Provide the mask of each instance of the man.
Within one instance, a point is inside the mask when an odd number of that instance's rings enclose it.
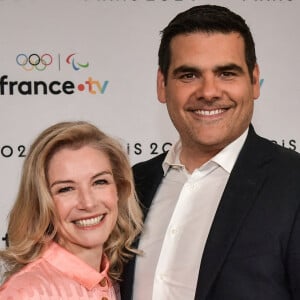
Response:
[[[186,299],[209,300],[271,300],[300,299],[300,154],[276,145],[256,134],[251,124],[254,102],[259,96],[259,68],[257,64],[253,39],[250,30],[242,18],[224,7],[209,5],[202,5],[190,9],[176,16],[163,31],[159,54],[159,68],[157,76],[157,90],[159,102],[166,103],[170,117],[181,138],[168,153],[138,164],[133,168],[138,196],[144,208],[145,228],[139,242],[139,247],[145,254],[126,266],[121,285],[122,300],[178,300]]]

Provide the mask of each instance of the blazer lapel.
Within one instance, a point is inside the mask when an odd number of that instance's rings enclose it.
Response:
[[[135,183],[136,192],[139,199],[140,203],[143,213],[143,218],[145,219],[150,208],[153,199],[157,189],[163,177],[162,163],[166,155],[166,152],[148,161],[136,164],[133,168],[133,172]],[[120,282],[120,288],[122,299],[128,300],[132,299],[134,277],[135,261],[136,257],[133,257],[125,266],[122,276],[124,280]],[[134,244],[135,247],[138,247],[139,239],[137,239]]]
[[[254,132],[253,128],[250,127],[248,136],[244,146],[233,169],[217,210],[206,244],[203,255],[200,268],[195,299],[200,300],[204,300],[207,296],[228,254],[233,243],[237,236],[245,218],[255,201],[257,192],[263,184],[266,174],[265,167],[271,155],[261,154],[267,151],[260,151],[264,146],[264,142],[260,143],[261,139]]]
[[[159,185],[161,182],[163,177],[163,173],[162,164],[166,154],[165,152],[157,157],[151,160],[144,163],[140,163],[133,167],[133,171],[135,183],[135,186],[138,198],[141,200],[141,205],[145,219],[149,210],[154,197]]]

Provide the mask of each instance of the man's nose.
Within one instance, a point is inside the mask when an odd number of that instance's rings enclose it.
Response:
[[[200,99],[208,101],[212,101],[219,98],[221,95],[221,91],[219,85],[218,80],[215,76],[211,75],[207,75],[209,76],[203,76],[199,83],[199,86],[197,92],[197,96],[200,101]]]

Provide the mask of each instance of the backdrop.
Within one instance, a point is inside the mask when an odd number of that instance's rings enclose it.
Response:
[[[66,120],[86,120],[92,122],[106,132],[121,140],[133,164],[169,149],[170,145],[177,140],[177,135],[168,118],[165,106],[157,101],[156,90],[157,52],[160,39],[160,30],[179,12],[192,6],[207,3],[225,5],[243,16],[252,30],[256,43],[258,61],[260,66],[262,87],[260,99],[255,102],[255,114],[253,122],[257,132],[285,147],[298,151],[300,147],[300,137],[298,112],[300,108],[299,60],[300,46],[299,40],[300,28],[300,0],[236,0],[216,1],[184,0],[5,0],[0,0],[0,107],[0,248],[6,244],[1,238],[5,236],[7,223],[7,215],[16,195],[19,183],[21,166],[30,144],[36,136],[42,130],[56,122]]]

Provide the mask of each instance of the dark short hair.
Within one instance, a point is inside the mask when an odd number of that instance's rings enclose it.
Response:
[[[174,18],[171,21],[161,32],[162,36],[158,54],[159,58],[159,66],[166,82],[171,59],[171,55],[170,44],[172,39],[177,35],[198,32],[212,33],[217,32],[226,34],[229,33],[236,32],[240,34],[244,40],[246,62],[251,80],[253,79],[252,75],[256,62],[255,44],[250,30],[244,19],[239,15],[225,7],[214,5],[202,5],[198,6],[195,6],[185,11],[180,13]]]

